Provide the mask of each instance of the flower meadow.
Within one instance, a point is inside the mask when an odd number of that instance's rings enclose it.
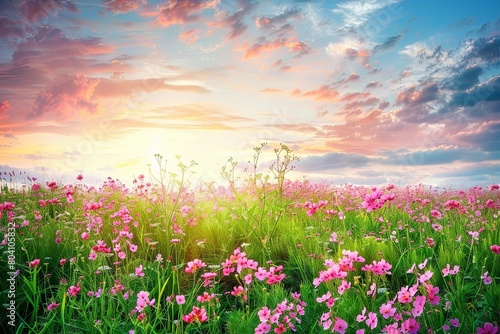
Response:
[[[183,164],[179,158],[173,172],[161,155],[156,155],[160,171],[136,177],[130,187],[111,177],[98,186],[86,186],[84,176],[78,174],[73,182],[40,182],[34,177],[24,177],[22,186],[14,187],[3,181],[0,197],[0,227],[5,237],[0,245],[2,279],[0,283],[3,332],[32,333],[348,333],[499,333],[500,319],[500,189],[496,184],[468,189],[443,189],[420,185],[406,186],[382,185],[375,187],[324,184],[289,180],[285,177],[296,158],[285,145],[275,151],[277,158],[266,173],[258,171],[259,147],[248,168],[238,177],[239,164],[231,159],[221,173],[228,185],[202,184],[190,186],[190,176],[197,163]],[[15,328],[8,324],[9,281],[15,279]],[[15,229],[15,272],[8,265],[8,225]]]

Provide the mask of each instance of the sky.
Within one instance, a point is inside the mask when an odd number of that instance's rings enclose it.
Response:
[[[147,174],[157,152],[166,157],[168,171],[176,172],[176,155],[186,163],[197,161],[192,181],[224,183],[219,173],[230,157],[241,163],[238,168],[243,169],[260,143],[268,143],[260,161],[264,173],[273,159],[273,149],[284,143],[300,158],[289,177],[338,184],[377,185],[391,183],[398,185],[426,184],[443,187],[484,186],[500,182],[500,3],[496,0],[463,1],[367,0],[312,1],[214,0],[1,0],[0,5],[0,172],[35,176],[41,181],[60,180],[71,183],[80,172],[86,182],[98,182],[110,177],[129,183],[140,174]]]

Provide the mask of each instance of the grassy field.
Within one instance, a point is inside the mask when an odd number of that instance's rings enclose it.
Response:
[[[160,173],[137,177],[130,188],[111,178],[98,187],[88,187],[81,176],[66,185],[56,182],[41,184],[34,178],[23,178],[24,186],[10,186],[5,174],[0,197],[0,230],[5,237],[1,245],[1,315],[3,332],[36,333],[313,333],[325,332],[348,333],[497,333],[500,320],[500,191],[498,185],[459,190],[412,186],[381,185],[377,187],[339,186],[288,181],[285,177],[295,158],[284,146],[268,174],[257,172],[259,149],[243,179],[236,178],[237,163],[230,159],[222,174],[228,182],[225,187],[206,184],[190,188],[188,177],[196,163],[186,165],[179,161],[174,174],[166,168],[162,156],[157,156]]]

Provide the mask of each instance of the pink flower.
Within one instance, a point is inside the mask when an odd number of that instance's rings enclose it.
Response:
[[[140,267],[135,268],[135,274],[136,276],[140,276],[141,277],[145,275],[144,271],[143,273],[143,268],[142,264],[140,265],[138,266]]]
[[[388,319],[389,317],[393,317],[396,312],[396,308],[392,307],[393,306],[393,302],[389,302],[385,304],[382,304],[380,308],[380,312],[382,315],[384,319]]]
[[[449,320],[450,324],[454,327],[460,327],[460,322],[458,318],[454,318]]]
[[[255,334],[260,334],[269,333],[269,332],[271,329],[271,325],[263,322],[261,322],[255,329]]]
[[[491,284],[492,283],[492,279],[489,275],[488,277],[488,271],[487,271],[481,276],[481,280],[482,279],[484,284],[487,285]]]
[[[412,318],[406,320],[401,324],[401,328],[404,332],[402,333],[407,332],[413,334],[418,333],[420,326],[416,320]]]
[[[97,259],[97,253],[96,253],[92,250],[91,249],[88,259],[93,261]]]
[[[185,304],[185,296],[183,295],[176,295],[176,301],[178,305],[182,305]]]
[[[372,312],[371,311],[368,315],[368,319],[365,321],[366,325],[373,329],[376,327],[377,327],[378,321],[376,313]]]
[[[341,334],[344,334],[346,329],[347,329],[348,325],[346,321],[342,319],[337,317],[334,324],[333,331],[337,332]]]
[[[81,238],[84,240],[87,240],[89,236],[89,233],[88,232],[84,232],[81,234]]]
[[[477,328],[477,334],[494,334],[498,333],[498,326],[494,326],[494,325],[488,322],[484,324],[485,325],[481,328]]]
[[[271,314],[270,310],[266,307],[265,306],[260,310],[258,311],[258,315],[261,322],[265,322],[270,318]]]
[[[40,259],[35,259],[30,262],[29,263],[29,268],[31,268],[38,267],[40,264]]]
[[[500,245],[492,245],[491,248],[491,250],[493,253],[500,254]]]
[[[187,322],[188,323],[199,323],[204,322],[208,320],[208,317],[204,308],[200,308],[193,306],[192,310],[189,314],[185,315],[182,317],[183,321]]]
[[[64,266],[66,263],[67,261],[64,257],[62,260],[61,258],[59,262],[61,266]]]
[[[190,273],[194,273],[200,268],[206,267],[207,266],[206,263],[205,263],[198,259],[195,259],[195,260],[188,262],[186,269],[185,267],[185,272]]]
[[[134,253],[137,251],[138,247],[137,245],[133,244],[130,243],[129,246],[130,251]]]
[[[54,309],[55,309],[61,305],[54,302],[52,302],[47,306],[47,310],[50,311]]]
[[[78,282],[76,286],[70,286],[70,287],[67,292],[68,297],[69,296],[76,297],[80,291],[81,290],[80,286],[80,282],[79,284]]]

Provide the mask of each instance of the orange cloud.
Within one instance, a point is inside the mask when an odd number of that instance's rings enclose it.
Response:
[[[92,113],[98,111],[98,103],[92,99],[96,87],[100,81],[99,79],[92,79],[82,76],[77,76],[71,75],[64,77],[60,77],[47,89],[39,93],[30,113],[27,116],[28,119],[37,118],[49,113],[55,113],[58,119],[65,119],[81,111]]]
[[[281,89],[269,88],[265,88],[261,90],[260,91],[260,92],[267,93],[275,93],[282,92],[282,90]]]
[[[130,12],[136,10],[142,5],[143,5],[147,4],[147,0],[105,0],[105,3],[106,9],[115,13],[125,13]]]
[[[257,42],[250,47],[246,43],[244,46],[245,51],[243,59],[248,59],[257,58],[262,52],[271,51],[278,49],[285,46],[290,42],[288,40],[277,38],[272,41],[268,41],[265,37],[260,37]]]
[[[303,92],[302,93],[300,89],[296,89],[292,91],[292,95],[296,96],[307,97],[313,97],[315,100],[324,101],[336,102],[341,100],[340,93],[336,90],[327,85],[322,85],[319,89]]]
[[[165,27],[176,24],[181,24],[198,21],[200,17],[199,13],[207,9],[216,7],[220,0],[211,0],[207,1],[199,0],[168,0],[167,5],[161,8],[158,14],[157,21],[160,24]]]

